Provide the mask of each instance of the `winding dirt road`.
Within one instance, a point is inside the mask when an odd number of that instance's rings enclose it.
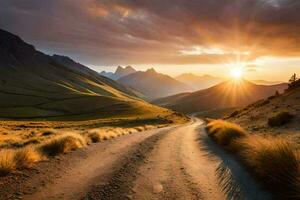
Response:
[[[55,158],[38,164],[36,168],[19,174],[10,176],[0,181],[0,199],[21,199],[35,200],[62,199],[66,200],[81,199],[116,199],[120,200],[127,199],[198,199],[265,199],[271,199],[270,195],[262,191],[234,159],[216,146],[207,138],[200,120],[195,119],[187,124],[143,132],[125,136],[109,141],[93,145],[88,148]]]

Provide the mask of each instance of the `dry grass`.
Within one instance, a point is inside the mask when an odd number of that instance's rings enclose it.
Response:
[[[285,139],[268,136],[270,137],[255,135],[249,135],[239,126],[232,123],[221,121],[223,120],[216,120],[209,123],[208,122],[207,129],[209,136],[232,153],[236,154],[253,175],[268,189],[273,192],[282,199],[299,199],[300,189],[300,178],[299,157],[294,144]]]
[[[18,150],[15,151],[14,157],[17,168],[27,168],[31,167],[34,163],[40,161],[42,157],[42,156],[37,150],[32,147],[29,147],[25,148]]]
[[[144,126],[140,126],[132,128],[122,128],[104,129],[94,129],[88,132],[87,135],[87,139],[89,142],[90,143],[97,143],[102,141],[111,139],[122,136],[122,135],[126,135],[151,129],[155,128],[155,126],[151,125],[146,125]]]
[[[130,128],[105,127],[89,130],[83,130],[76,132],[68,132],[72,129],[58,131],[50,128],[45,129],[44,127],[40,129],[17,129],[17,132],[9,131],[9,132],[5,129],[0,129],[0,144],[1,148],[5,148],[7,150],[0,150],[0,176],[8,174],[18,169],[30,168],[34,163],[52,156],[70,152],[83,147],[92,143],[97,143],[106,140],[112,139],[120,136],[134,133],[140,131],[156,128],[158,126],[148,125],[137,125]],[[32,125],[36,127],[36,124]]]
[[[112,130],[100,129],[96,129],[91,131],[90,131],[87,136],[88,139],[87,140],[91,141],[93,143],[97,143],[105,140],[112,139],[121,135],[119,131],[117,130]]]
[[[42,132],[41,135],[43,136],[47,136],[54,135],[56,132],[53,130],[46,130]]]
[[[101,141],[101,134],[100,136],[99,132],[93,131],[88,134],[88,139],[93,143],[97,143]]]
[[[268,122],[269,126],[273,127],[277,126],[281,126],[288,123],[293,119],[293,115],[291,114],[287,111],[284,111],[277,114],[277,115],[268,119]]]
[[[257,178],[265,184],[269,189],[274,190],[281,195],[285,195],[285,197],[292,198],[295,194],[299,194],[300,190],[300,181],[299,164],[299,160],[297,155],[293,144],[283,139],[273,137],[253,136],[248,136],[237,141],[242,148],[240,150],[240,155],[245,165],[251,169]]]
[[[63,153],[67,153],[83,147],[87,144],[87,143],[84,137],[79,134],[71,133],[64,134],[66,135],[56,137],[46,142],[40,146],[41,151],[44,153],[49,156],[54,156]]]
[[[232,142],[238,138],[240,138],[246,136],[246,132],[239,126],[235,124],[231,123],[221,120],[216,120],[211,122],[207,125],[207,129],[210,137],[212,137],[218,144],[226,146],[231,144]]]
[[[14,158],[14,151],[12,150],[2,150],[0,153],[0,176],[3,176],[8,174],[9,173],[10,173],[16,169],[16,164]]]
[[[0,153],[0,176],[3,176],[16,170],[17,169],[30,168],[36,162],[40,161],[42,157],[40,153],[33,148],[31,147],[21,149],[17,150],[8,149],[6,150],[2,150]]]

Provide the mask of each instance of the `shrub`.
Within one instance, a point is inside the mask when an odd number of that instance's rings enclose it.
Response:
[[[146,127],[140,126],[134,128],[139,132],[144,131],[146,129],[144,128]]]
[[[276,126],[281,126],[285,124],[290,122],[293,119],[293,115],[286,111],[284,111],[277,114],[277,115],[268,119],[268,122],[269,126],[273,127]]]
[[[230,144],[236,139],[242,137],[246,135],[245,131],[239,126],[235,124],[220,120],[216,120],[211,122],[207,125],[208,132],[211,137],[219,144],[226,146]]]
[[[51,130],[47,130],[43,131],[41,135],[43,136],[47,136],[55,134],[55,131]]]
[[[12,150],[2,150],[0,153],[0,176],[2,176],[6,175],[11,172],[15,170],[16,169],[16,165],[14,157],[14,154]]]
[[[77,134],[65,134],[67,135],[60,136],[53,139],[40,146],[41,151],[45,153],[46,155],[53,156],[63,153],[67,153],[83,147],[86,145],[86,141],[85,140],[81,135]]]
[[[40,153],[33,148],[32,147],[28,147],[28,148],[21,149],[16,151],[14,155],[14,158],[17,168],[28,168],[32,166],[33,164],[33,163],[37,162],[41,160],[41,156]]]
[[[40,143],[39,139],[35,137],[36,138],[32,138],[27,140],[23,142],[22,146],[26,146],[32,144],[36,144]]]
[[[229,118],[232,118],[237,116],[240,112],[237,110],[235,111],[229,115]]]
[[[299,193],[300,182],[299,177],[299,165],[296,153],[294,148],[292,144],[283,139],[276,138],[272,137],[252,136],[248,136],[236,142],[242,146],[240,154],[244,163],[255,173],[256,177],[264,183],[270,189],[274,190],[280,194],[284,195],[291,196],[295,193]]]
[[[90,133],[89,132],[88,138],[92,141],[90,142],[97,143],[101,141],[101,136],[98,132],[94,131]]]

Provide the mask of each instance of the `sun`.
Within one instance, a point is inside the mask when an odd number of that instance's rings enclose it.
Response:
[[[230,74],[233,78],[237,79],[241,79],[243,75],[243,71],[242,68],[238,67],[234,67],[236,68],[232,68],[230,71]]]

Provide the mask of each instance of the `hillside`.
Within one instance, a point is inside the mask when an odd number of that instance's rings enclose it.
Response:
[[[163,97],[189,91],[191,90],[191,88],[167,75],[156,72],[153,68],[144,72],[140,71],[121,78],[116,81],[124,85],[132,88],[142,93],[150,99],[154,99]]]
[[[291,89],[282,94],[278,96],[273,96],[261,101],[259,101],[244,108],[236,111],[232,116],[226,119],[239,124],[248,130],[254,133],[264,133],[277,135],[279,134],[282,136],[290,138],[292,137],[293,141],[300,142],[299,134],[290,134],[293,133],[299,133],[300,129],[299,120],[300,122],[300,84],[298,87]],[[268,124],[268,120],[273,117],[284,112],[288,112],[293,116],[291,122],[284,124],[276,126],[271,126]]]
[[[259,85],[274,85],[284,83],[281,81],[274,81],[260,80],[251,80],[251,82],[256,84]]]
[[[139,114],[150,113],[151,110],[160,112],[162,109],[146,103],[136,97],[132,91],[112,80],[102,76],[90,69],[66,57],[56,55],[50,56],[44,54],[36,50],[33,46],[26,43],[17,36],[0,29],[0,118],[22,119],[23,118],[72,119],[103,118],[117,116],[130,116]]]
[[[163,106],[187,113],[192,113],[206,111],[214,109],[234,108],[244,106],[254,102],[260,99],[268,97],[272,95],[277,91],[282,92],[287,86],[286,84],[282,84],[270,86],[257,85],[245,80],[240,81],[227,81],[210,88],[191,93],[185,93],[160,99],[154,101],[155,104]]]
[[[198,76],[191,73],[186,73],[174,78],[179,81],[186,84],[195,90],[200,90],[208,88],[216,85],[224,81],[223,79],[209,75]]]
[[[99,74],[106,77],[107,77],[111,79],[116,80],[122,77],[135,73],[136,71],[133,67],[129,66],[124,67],[118,66],[115,72],[113,73],[114,72],[109,72],[103,71]]]

